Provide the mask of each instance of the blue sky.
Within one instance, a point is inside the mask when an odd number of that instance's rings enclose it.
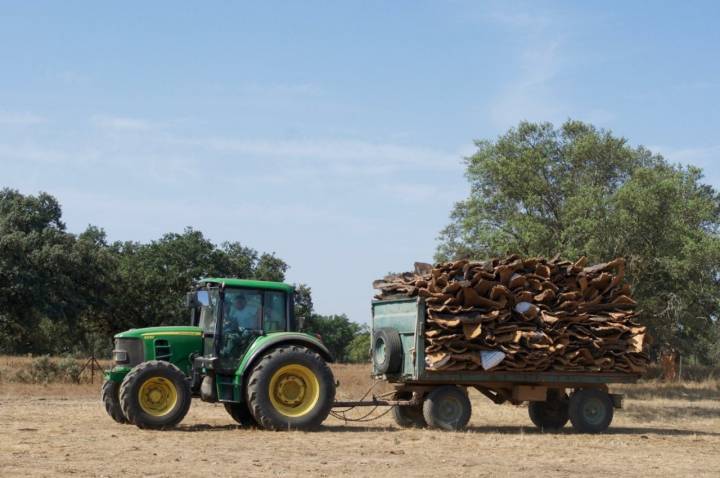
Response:
[[[523,119],[559,123],[570,117],[594,123],[665,155],[669,160],[704,167],[707,182],[720,188],[720,2],[313,2],[81,2],[0,2],[0,187],[9,186],[29,195],[47,190],[61,201],[69,230],[80,233],[89,223],[103,227],[111,240],[148,241],[192,225],[215,242],[238,241],[262,251],[274,251],[291,265],[288,280],[310,284],[319,313],[346,313],[359,323],[368,320],[372,280],[390,271],[408,270],[415,260],[430,261],[453,203],[468,194],[461,158],[473,152],[473,139],[493,138]]]

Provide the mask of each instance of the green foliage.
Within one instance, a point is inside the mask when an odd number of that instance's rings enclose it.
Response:
[[[43,355],[34,359],[27,370],[20,369],[16,375],[16,380],[28,383],[42,383],[46,384],[56,381],[60,373],[58,365],[47,355]]]
[[[74,357],[70,356],[65,356],[58,364],[58,369],[60,374],[68,381],[79,383],[80,381],[82,370],[82,365]]]
[[[48,353],[59,354],[80,352],[106,355],[110,351],[112,335],[126,328],[186,323],[188,311],[183,306],[184,294],[195,280],[205,276],[217,276],[282,281],[288,265],[273,254],[261,254],[236,242],[225,243],[218,247],[204,237],[202,233],[189,228],[182,233],[170,233],[151,243],[119,242],[108,244],[103,230],[91,225],[80,235],[68,233],[61,219],[61,208],[56,199],[46,193],[25,196],[14,190],[4,188],[0,193],[0,353]]]
[[[718,348],[717,319],[720,315],[720,196],[713,188],[703,183],[699,168],[670,165],[661,157],[641,147],[633,148],[623,139],[578,121],[568,121],[558,129],[549,124],[522,123],[494,141],[477,141],[477,152],[466,160],[466,174],[471,186],[470,196],[454,206],[450,224],[443,230],[436,258],[440,260],[459,257],[482,258],[510,253],[553,256],[557,253],[571,259],[585,255],[594,263],[621,256],[627,260],[627,277],[643,310],[641,320],[649,326],[657,348],[673,347],[707,362],[716,355]]]
[[[360,330],[360,325],[350,321],[346,315],[332,315],[326,316],[313,314],[308,321],[306,325],[305,331],[309,333],[320,335],[322,340],[337,361],[342,362],[348,361],[349,346]]]
[[[347,354],[346,352],[347,361],[353,363],[367,363],[370,359],[370,355],[371,335],[369,326],[363,325],[347,347]]]
[[[310,287],[304,284],[295,285],[294,300],[294,309],[295,317],[298,318],[302,317],[308,320],[311,316],[313,311],[313,305]]]
[[[49,355],[42,355],[35,358],[26,366],[17,370],[12,378],[12,381],[24,383],[49,384],[55,382],[79,382],[81,377],[82,366],[76,359],[71,356],[66,356],[58,362],[54,361]]]

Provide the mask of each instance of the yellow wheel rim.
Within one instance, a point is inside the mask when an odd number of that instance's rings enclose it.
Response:
[[[175,406],[177,402],[177,389],[172,381],[163,377],[153,377],[146,380],[141,386],[138,393],[139,404],[143,411],[153,416],[163,416],[169,413]]]
[[[319,380],[313,371],[302,365],[292,364],[279,368],[270,379],[269,392],[271,402],[275,409],[282,414],[289,417],[300,417],[310,412],[316,405],[319,400],[320,388]]]

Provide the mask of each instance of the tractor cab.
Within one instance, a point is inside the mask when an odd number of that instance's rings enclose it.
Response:
[[[187,303],[191,310],[191,325],[201,328],[203,340],[203,351],[201,365],[214,370],[234,372],[249,349],[258,338],[285,332],[294,332],[297,328],[293,310],[293,287],[282,283],[235,279],[219,279],[209,278],[200,282],[195,290],[188,293]]]

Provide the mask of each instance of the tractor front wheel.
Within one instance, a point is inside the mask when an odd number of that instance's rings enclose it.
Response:
[[[119,398],[123,413],[129,421],[140,428],[157,429],[163,429],[172,427],[178,424],[186,415],[191,403],[191,392],[189,382],[183,373],[173,364],[163,361],[148,361],[138,365],[129,372],[125,377],[120,388]]]
[[[120,383],[108,380],[103,383],[101,394],[101,399],[108,415],[116,422],[122,424],[126,424],[129,422],[122,411],[119,400],[119,393]]]
[[[249,375],[246,392],[247,402],[251,412],[258,424],[267,429],[275,430],[292,429],[315,429],[327,418],[335,398],[335,384],[331,370],[319,354],[303,346],[290,345],[271,350],[258,361]]]

